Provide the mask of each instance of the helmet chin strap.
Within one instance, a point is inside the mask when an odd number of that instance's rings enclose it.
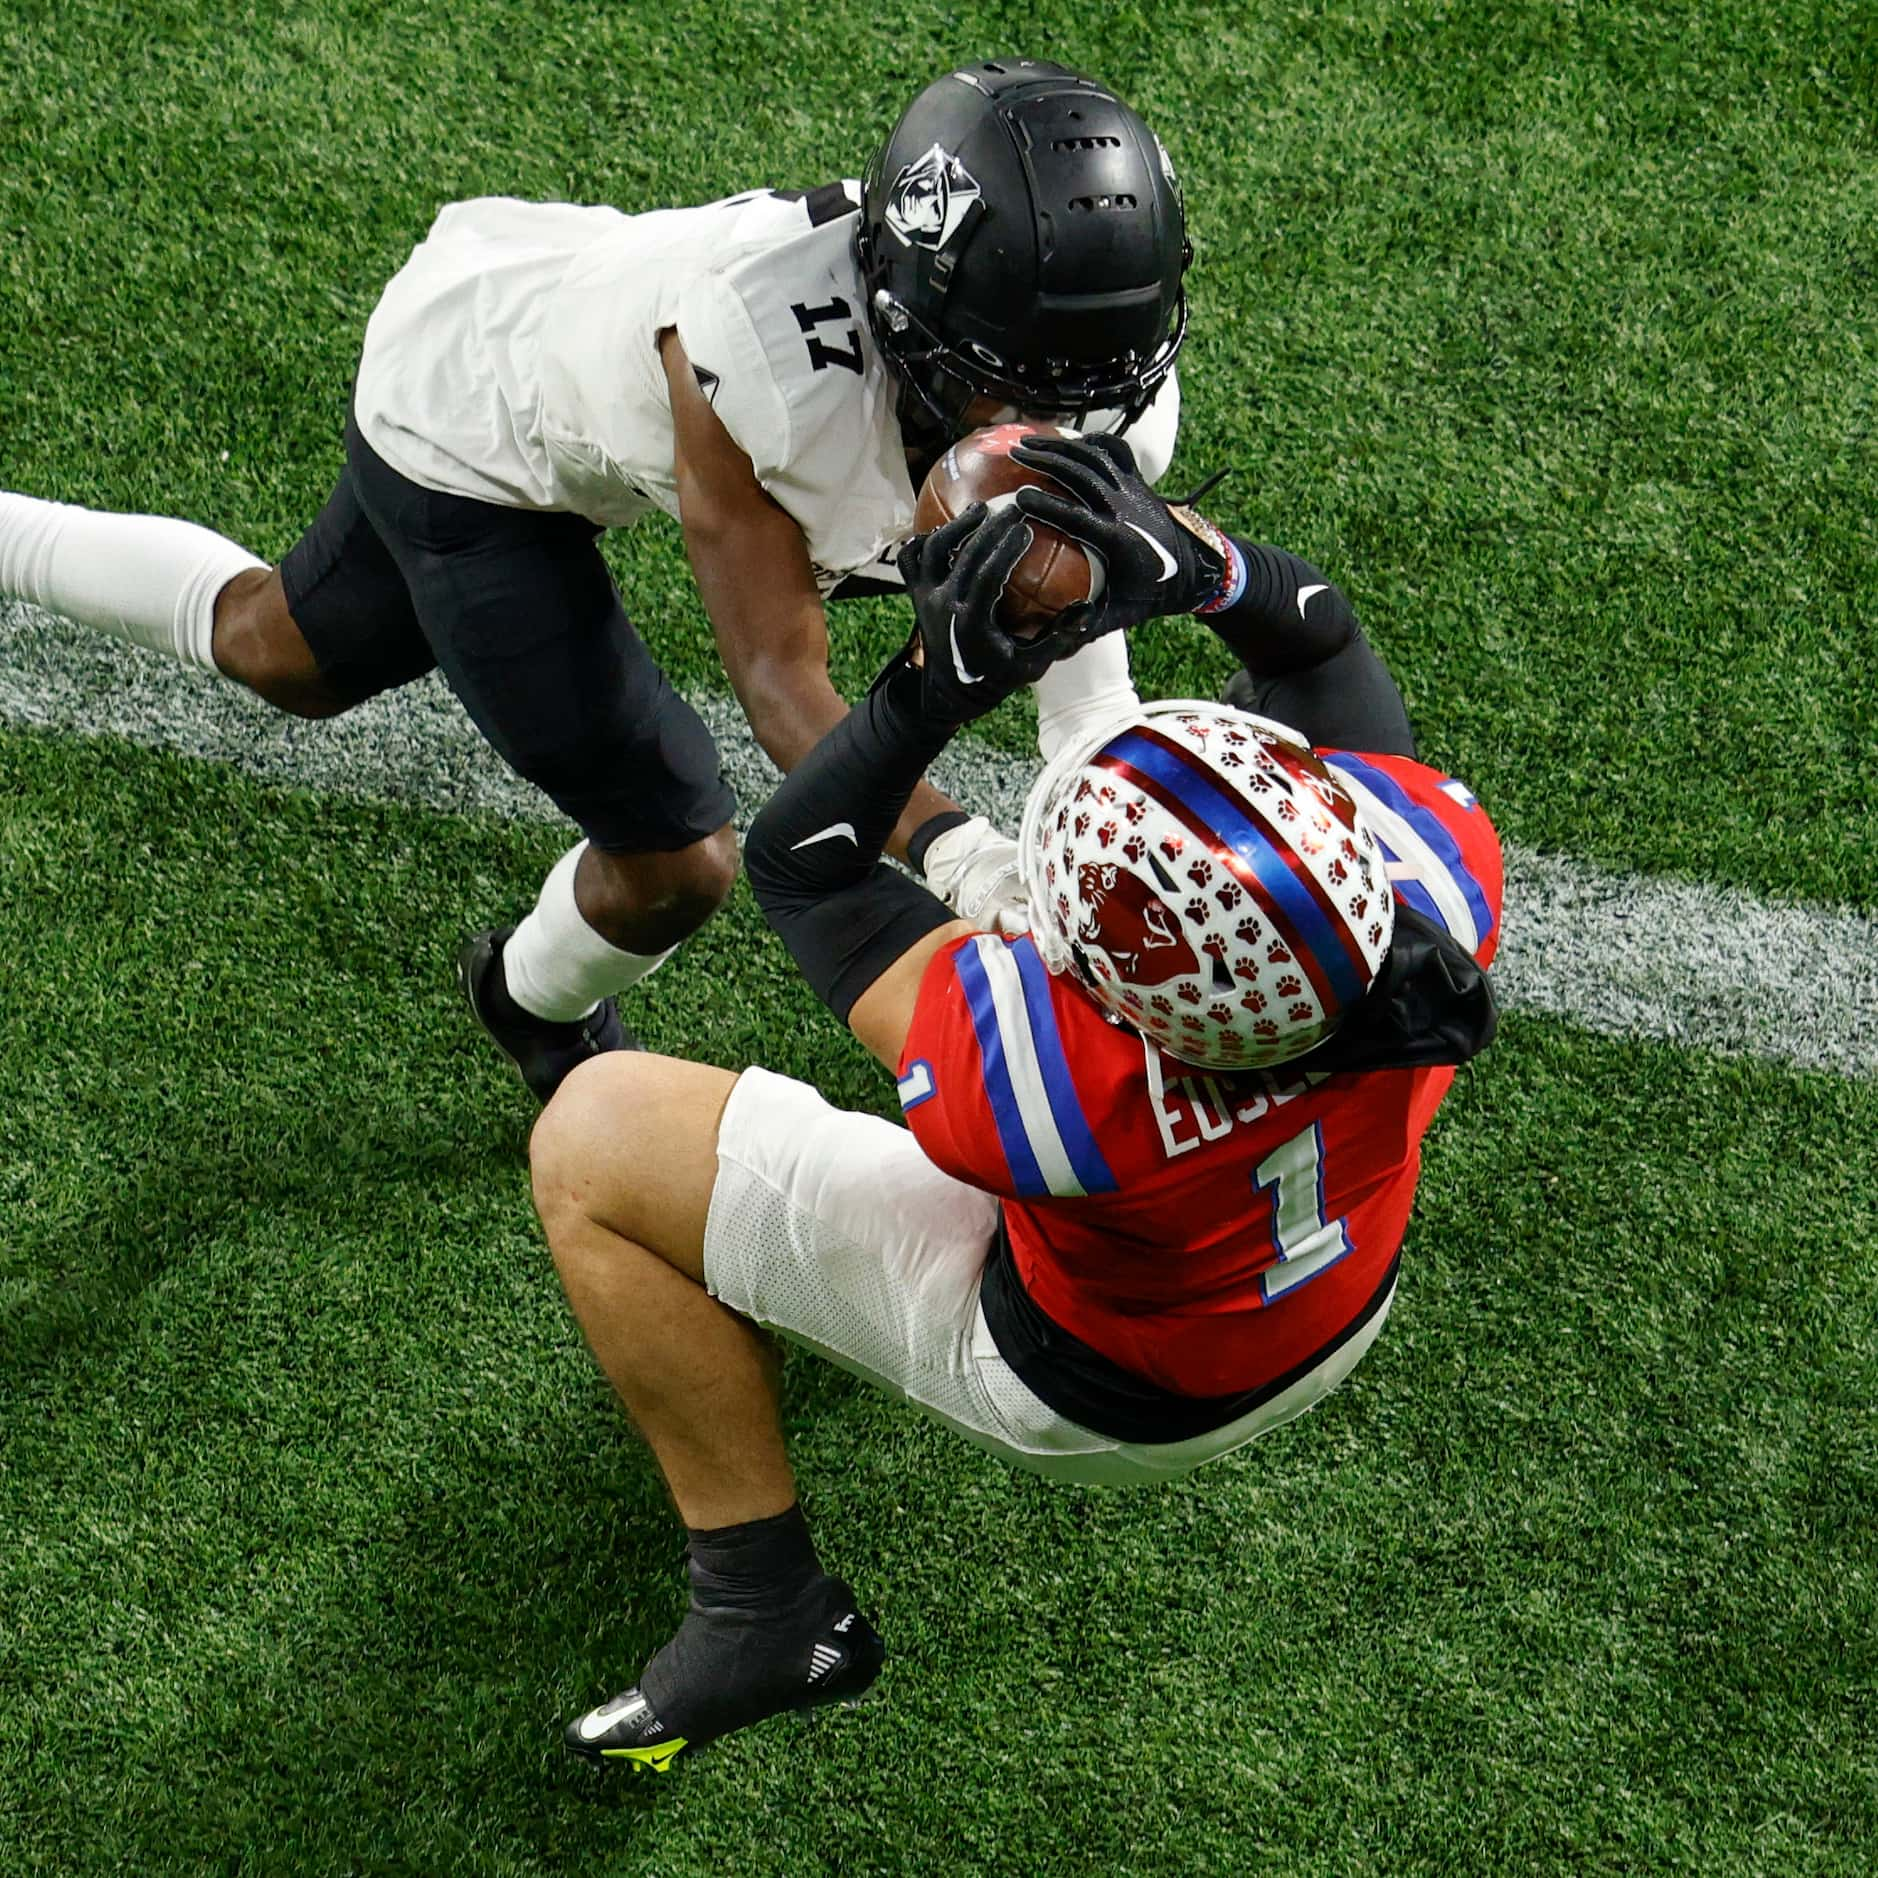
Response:
[[[919,456],[934,458],[964,433],[963,412],[950,413],[931,391],[911,370],[890,365],[896,384],[896,416],[901,428],[903,440],[910,451]]]

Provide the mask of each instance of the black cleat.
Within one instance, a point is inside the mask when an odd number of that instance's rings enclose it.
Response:
[[[640,1048],[638,1041],[621,1023],[614,998],[608,997],[584,1018],[563,1023],[540,1018],[518,1006],[506,987],[501,951],[513,928],[482,932],[465,941],[458,954],[458,982],[478,1022],[506,1054],[538,1101],[547,1104],[571,1070],[589,1058],[614,1051]]]
[[[857,1700],[875,1681],[884,1660],[884,1644],[872,1625],[854,1608],[851,1591],[838,1579],[820,1582],[824,1615],[799,1637],[780,1644],[766,1664],[751,1666],[743,1614],[691,1611],[686,1624],[722,1625],[727,1633],[723,1658],[728,1678],[743,1686],[703,1689],[696,1704],[679,1699],[678,1710],[691,1709],[700,1719],[687,1729],[669,1725],[637,1686],[567,1725],[563,1740],[570,1753],[598,1764],[623,1764],[638,1772],[667,1772],[678,1755],[778,1713]]]
[[[624,1764],[636,1772],[668,1773],[675,1757],[692,1743],[689,1738],[671,1733],[653,1711],[648,1700],[636,1687],[567,1725],[563,1743],[572,1754],[602,1765],[612,1761]]]

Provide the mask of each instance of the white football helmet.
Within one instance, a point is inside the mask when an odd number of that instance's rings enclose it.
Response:
[[[1372,984],[1392,941],[1395,907],[1382,852],[1348,792],[1295,730],[1214,702],[1154,702],[1060,750],[1030,791],[1018,840],[1035,940],[1052,971],[1072,971],[1102,1007],[1183,1062],[1223,1071],[1268,1066],[1299,1056],[1327,1038]]]

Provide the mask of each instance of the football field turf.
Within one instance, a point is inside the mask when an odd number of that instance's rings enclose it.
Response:
[[[277,557],[324,498],[364,317],[440,201],[483,192],[655,205],[853,173],[905,94],[953,60],[1025,46],[1101,72],[1158,125],[1183,173],[1199,256],[1176,488],[1232,462],[1217,518],[1310,556],[1345,587],[1402,680],[1428,756],[1476,788],[1525,871],[1602,881],[1609,929],[1639,926],[1662,960],[1652,994],[1623,1003],[1562,912],[1525,892],[1520,998],[1435,1125],[1390,1327],[1345,1389],[1296,1427],[1157,1495],[1098,1495],[1017,1477],[806,1357],[788,1364],[785,1407],[811,1518],[887,1634],[889,1668],[861,1708],[775,1722],[637,1784],[564,1761],[558,1721],[625,1685],[679,1612],[679,1531],[570,1324],[526,1198],[526,1102],[453,999],[455,938],[523,907],[566,835],[481,779],[428,692],[349,731],[236,713],[236,764],[192,759],[202,685],[139,659],[115,708],[54,684],[59,633],[12,620],[0,641],[0,1873],[1513,1873],[1868,1873],[1878,1866],[1878,960],[1856,943],[1878,909],[1878,438],[1878,30],[1860,2],[969,7],[323,5],[7,0],[0,53],[0,488],[191,516]],[[892,1112],[892,1088],[802,989],[742,890],[632,1009],[654,1046],[812,1077],[837,1101]],[[628,605],[688,691],[723,689],[673,530],[616,543]],[[1676,909],[1751,906],[1831,987],[1720,1022],[1715,938]],[[1140,638],[1143,689],[1212,692],[1226,663],[1197,624]],[[857,690],[903,629],[890,607],[836,613],[836,679]],[[986,776],[1027,734],[1015,707],[970,760]]]

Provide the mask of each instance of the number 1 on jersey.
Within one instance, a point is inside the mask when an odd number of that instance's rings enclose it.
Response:
[[[1272,1151],[1254,1171],[1255,1190],[1272,1192],[1272,1238],[1278,1261],[1261,1275],[1262,1292],[1266,1303],[1309,1281],[1352,1250],[1343,1220],[1326,1221],[1323,1215],[1322,1124],[1317,1123]]]

